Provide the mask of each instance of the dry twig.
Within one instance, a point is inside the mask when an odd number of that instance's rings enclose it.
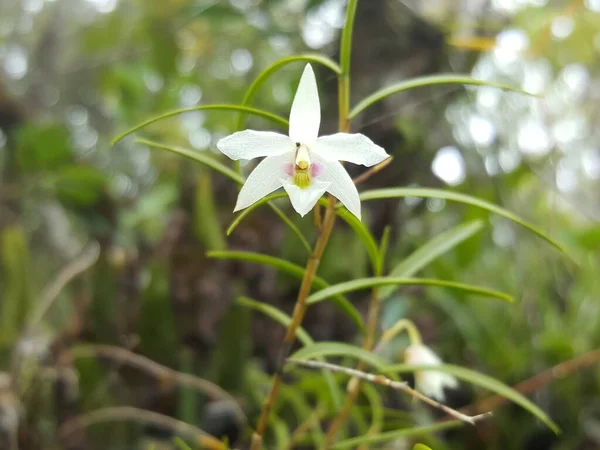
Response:
[[[400,390],[428,404],[445,412],[454,418],[473,425],[478,421],[491,416],[492,412],[488,412],[474,416],[469,416],[440,403],[424,395],[412,388],[405,382],[400,382],[392,380],[382,375],[375,375],[351,368],[347,368],[333,364],[324,362],[308,360],[288,360],[288,362],[302,366],[318,369],[326,369],[341,373],[373,383],[393,388],[393,389]]]
[[[233,396],[214,383],[196,376],[179,372],[157,363],[146,357],[132,352],[126,349],[118,347],[106,345],[79,345],[71,348],[70,355],[74,358],[96,358],[101,357],[106,358],[151,374],[160,381],[166,381],[200,391],[213,398],[224,400],[231,404],[234,409],[236,420],[242,428],[247,424],[247,419],[242,408]]]
[[[69,420],[63,424],[59,431],[60,436],[64,440],[76,432],[96,424],[111,422],[115,422],[132,421],[144,424],[149,424],[170,430],[175,435],[182,435],[194,439],[197,444],[202,448],[206,448],[212,450],[224,450],[227,448],[225,444],[207,433],[192,425],[170,417],[154,412],[131,407],[108,407],[77,416]]]

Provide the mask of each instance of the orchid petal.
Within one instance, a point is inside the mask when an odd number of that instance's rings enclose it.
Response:
[[[241,159],[248,160],[259,157],[280,155],[294,150],[294,143],[290,140],[288,136],[274,132],[264,131],[244,130],[228,136],[218,141],[217,148],[228,157],[234,160],[239,160]]]
[[[369,138],[361,134],[338,133],[333,135],[325,136],[318,138],[311,147],[312,152],[317,153],[322,157],[328,161],[347,161],[356,164],[360,164],[369,167],[379,163],[389,157],[385,150],[381,147],[372,142]]]
[[[360,220],[361,218],[361,204],[356,187],[348,173],[339,161],[327,161],[319,155],[313,153],[313,160],[322,167],[320,169],[321,173],[318,176],[318,181],[327,182],[331,183],[327,191],[337,198],[346,208]]]
[[[238,197],[234,212],[245,208],[253,204],[262,198],[281,187],[283,183],[282,180],[286,178],[286,167],[293,159],[293,153],[268,157],[261,161],[250,174],[241,189]]]
[[[302,189],[295,185],[283,179],[280,180],[289,196],[292,206],[301,216],[305,216],[315,205],[322,196],[330,187],[330,183],[313,180],[310,186],[306,189]]]
[[[320,104],[315,76],[311,65],[307,64],[300,80],[291,108],[289,120],[289,135],[292,141],[303,143],[309,145],[317,139],[321,118]]]

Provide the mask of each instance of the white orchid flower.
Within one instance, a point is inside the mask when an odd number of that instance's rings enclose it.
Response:
[[[217,144],[219,150],[233,160],[248,160],[260,157],[265,157],[249,175],[239,194],[234,211],[246,208],[282,186],[289,195],[292,206],[302,216],[306,215],[325,192],[329,192],[342,202],[350,212],[360,219],[361,215],[361,206],[357,190],[349,175],[339,161],[345,161],[366,166],[372,166],[381,162],[389,156],[386,151],[362,134],[337,133],[333,135],[318,137],[321,116],[318,92],[315,76],[311,65],[307,64],[300,80],[291,108],[289,120],[289,136],[267,131],[247,130],[235,133],[220,140]]]
[[[458,387],[458,382],[456,378],[446,373],[433,370],[425,370],[415,372],[415,386],[417,390],[429,397],[444,401],[445,397],[444,388],[452,389]],[[444,363],[429,347],[421,344],[411,344],[405,351],[404,357],[407,364],[414,365],[422,365],[435,366]]]

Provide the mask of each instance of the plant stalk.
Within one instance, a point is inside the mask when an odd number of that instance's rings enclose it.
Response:
[[[327,244],[334,226],[336,217],[335,206],[335,198],[330,195],[320,233],[311,256],[308,261],[292,316],[292,320],[287,330],[280,352],[277,363],[276,370],[273,376],[269,393],[265,402],[254,433],[253,434],[250,450],[260,450],[263,438],[267,425],[270,411],[274,404],[277,397],[282,378],[284,365],[293,343],[295,339],[297,330],[301,324],[307,308],[307,299],[322,256]]]
[[[275,403],[282,380],[283,369],[296,335],[297,329],[301,324],[307,308],[307,298],[310,292],[320,261],[330,237],[335,223],[336,217],[335,205],[336,199],[330,195],[314,249],[308,261],[295,306],[292,314],[292,318],[282,345],[268,395],[261,412],[255,431],[252,436],[250,450],[260,450],[267,425],[270,411]],[[340,52],[340,64],[341,72],[338,77],[338,98],[339,132],[349,132],[350,128],[349,112],[350,108],[350,78],[349,74],[353,24],[358,0],[349,0],[347,10],[346,19],[341,41]]]
[[[331,423],[325,437],[323,449],[328,449],[333,443],[339,429],[346,421],[360,391],[360,379],[354,376],[348,384],[347,395],[344,404],[336,416]],[[378,295],[378,288],[372,290],[368,311],[367,330],[362,348],[370,352],[374,344],[380,310],[380,303]],[[365,364],[361,362],[357,365],[357,370],[362,371],[365,369]]]

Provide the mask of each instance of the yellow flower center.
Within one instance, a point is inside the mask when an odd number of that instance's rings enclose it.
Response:
[[[305,189],[309,187],[311,183],[311,161],[307,146],[297,143],[296,144],[296,154],[294,168],[293,181],[295,185],[302,189]]]

